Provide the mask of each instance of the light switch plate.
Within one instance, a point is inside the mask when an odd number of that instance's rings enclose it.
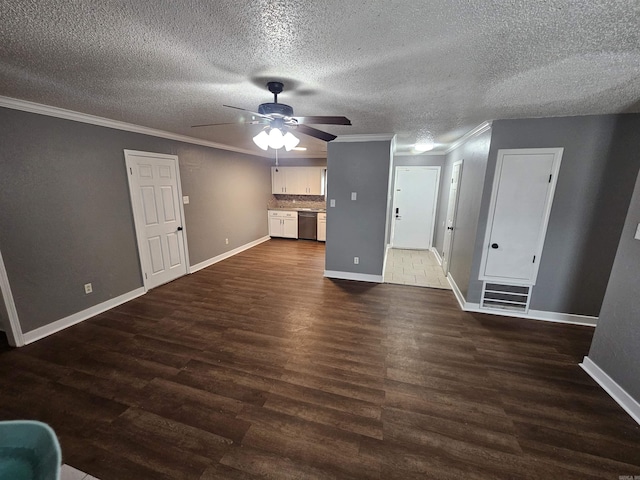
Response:
[[[189,196],[183,196],[183,204],[189,204]]]
[[[634,237],[635,239],[640,240],[640,222],[637,227],[636,232]]]
[[[351,192],[351,200],[353,201],[357,200],[357,192]]]
[[[330,199],[330,207],[335,207],[335,199]]]

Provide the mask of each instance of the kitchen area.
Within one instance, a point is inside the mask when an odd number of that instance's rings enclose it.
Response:
[[[271,168],[272,196],[267,206],[268,213],[269,236],[274,237],[326,241],[326,166],[277,166]]]

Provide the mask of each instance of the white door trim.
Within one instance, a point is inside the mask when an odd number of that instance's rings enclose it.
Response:
[[[391,247],[394,248],[396,220],[395,213],[396,209],[397,195],[396,196],[398,177],[398,169],[433,169],[437,171],[437,180],[434,195],[435,199],[433,209],[431,213],[432,218],[431,233],[431,237],[429,240],[429,249],[433,248],[436,224],[435,223],[438,209],[439,191],[441,176],[441,166],[436,166],[426,165],[424,166],[396,166],[395,169],[393,192],[392,216],[390,242]]]
[[[501,170],[505,155],[518,155],[553,154],[554,156],[552,167],[552,172],[551,185],[545,203],[544,217],[541,227],[536,250],[536,255],[539,261],[535,263],[530,285],[535,285],[539,268],[541,261],[542,252],[555,191],[564,148],[559,146],[558,148],[536,148],[514,149],[500,149],[497,153],[497,159],[492,188],[491,198],[488,213],[488,219],[484,239],[481,259],[479,280],[484,280],[496,282],[512,282],[512,279],[504,278],[486,277],[483,272],[485,271],[494,219],[497,198],[499,186],[498,174]]]
[[[183,244],[187,274],[191,273],[191,270],[188,251],[187,232],[185,217],[182,191],[178,155],[173,155],[139,151],[124,149],[126,167],[129,173],[134,166],[132,156],[138,156],[168,159],[176,161],[176,174],[180,214],[182,219],[183,235]],[[147,277],[145,278],[144,272],[149,270],[147,265],[145,265],[145,259],[143,253],[143,239],[144,235],[139,220],[141,213],[137,209],[137,205],[133,198],[134,192],[134,179],[131,174],[127,174],[130,197],[130,201],[134,218],[136,237],[143,283],[145,293],[149,290]]]
[[[441,264],[444,274],[446,277],[450,269],[451,257],[451,252],[454,241],[455,233],[455,227],[457,219],[457,211],[460,192],[460,188],[464,159],[456,161],[452,165],[452,181],[453,179],[453,174],[457,165],[459,165],[457,186],[455,200],[453,206],[453,210],[452,229],[450,235],[450,244],[447,252],[443,252]],[[448,209],[445,218],[445,228],[448,228],[447,222],[449,215]],[[445,231],[443,241],[443,251],[445,246],[444,243],[446,236],[446,229]],[[447,206],[451,202],[447,199]]]
[[[0,253],[0,288],[9,319],[9,331],[6,332],[8,340],[10,345],[16,347],[20,347],[25,345],[24,338],[14,300],[10,286],[8,277],[1,252]]]

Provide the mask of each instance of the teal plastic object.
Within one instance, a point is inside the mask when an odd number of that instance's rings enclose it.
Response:
[[[43,422],[20,420],[0,422],[0,480],[60,480],[61,454],[58,440],[52,428]]]

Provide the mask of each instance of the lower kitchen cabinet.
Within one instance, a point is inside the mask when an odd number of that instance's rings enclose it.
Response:
[[[318,213],[317,220],[317,240],[320,241],[326,241],[326,213]]]
[[[298,225],[297,212],[292,211],[268,210],[269,230],[270,237],[298,238]]]

